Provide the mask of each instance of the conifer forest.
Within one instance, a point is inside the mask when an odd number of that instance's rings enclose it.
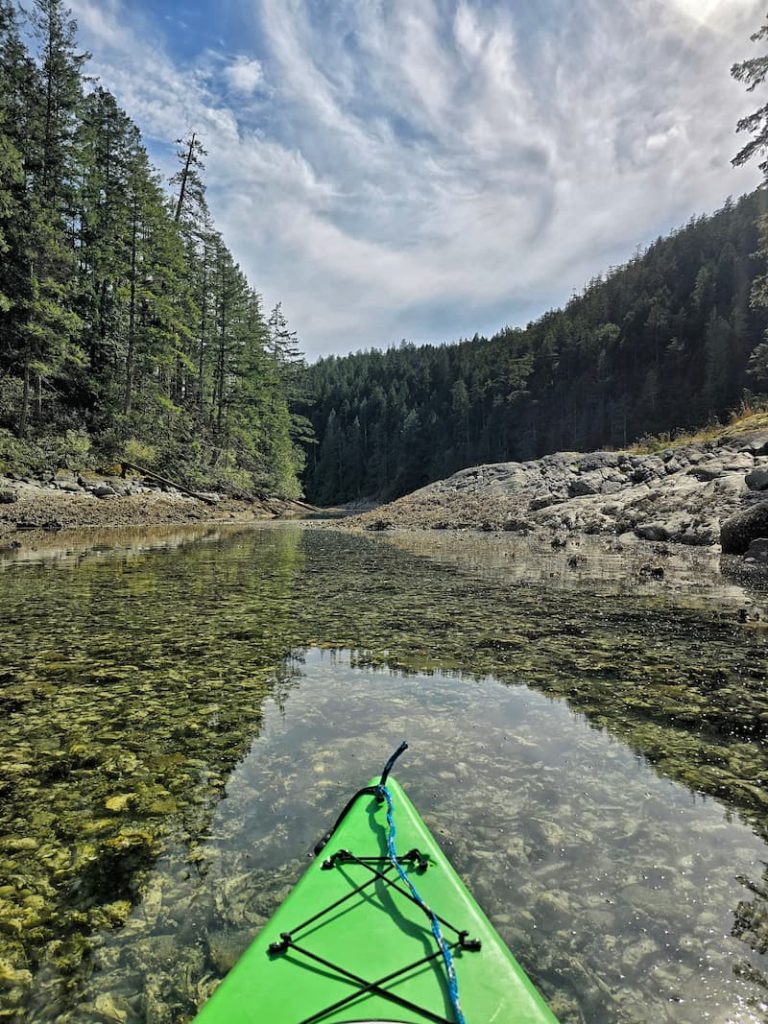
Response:
[[[149,162],[139,129],[106,88],[88,78],[88,55],[78,47],[76,23],[61,0],[33,0],[26,14],[10,0],[0,2],[0,461],[35,473],[61,465],[126,459],[163,470],[196,485],[236,491],[260,490],[287,496],[298,494],[303,422],[290,411],[304,366],[280,305],[268,313],[213,223],[206,201],[203,142],[180,124],[177,173],[164,183]]]
[[[764,204],[764,192],[758,191],[726,205],[712,216],[700,217],[594,281],[562,309],[548,312],[525,328],[504,328],[490,338],[477,337],[451,345],[418,347],[404,343],[391,349],[323,359],[309,369],[313,400],[311,418],[319,444],[308,465],[307,491],[320,504],[377,494],[396,497],[470,465],[534,458],[560,450],[588,451],[602,447],[620,448],[644,436],[702,424],[737,407],[745,391],[760,392],[768,388],[768,364],[763,336],[768,320],[765,308],[754,303],[754,284],[762,269],[758,223]]]
[[[206,199],[204,140],[180,124],[176,173],[164,181],[150,163],[140,131],[109,91],[87,73],[89,57],[78,45],[76,22],[62,0],[33,0],[27,11],[11,0],[0,2],[0,464],[32,473],[128,459],[201,487],[306,497],[320,505],[398,496],[473,464],[534,458],[551,452],[625,446],[641,437],[698,425],[732,412],[745,397],[768,389],[762,222],[765,192],[761,188],[689,223],[593,280],[561,309],[550,310],[526,327],[502,327],[496,334],[445,344],[410,344],[323,358],[308,368],[280,304],[268,312],[215,227]],[[758,71],[745,65],[733,69],[748,85]],[[759,146],[759,134],[736,157],[743,163]],[[754,133],[760,125],[748,118],[741,126]]]

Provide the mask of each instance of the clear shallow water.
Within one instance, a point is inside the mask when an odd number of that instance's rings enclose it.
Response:
[[[512,578],[478,565],[446,565],[438,549],[417,555],[368,539],[269,529],[221,535],[207,531],[207,543],[167,549],[72,554],[55,562],[13,563],[0,578],[2,612],[0,874],[0,1006],[7,1016],[36,1021],[181,1021],[189,1018],[300,874],[312,845],[348,794],[370,776],[404,735],[413,744],[398,774],[484,907],[564,1022],[712,1021],[718,1024],[761,1022],[764,922],[765,748],[759,726],[765,682],[763,634],[733,616],[733,595],[712,595],[697,609],[647,595],[623,599]],[[704,730],[692,725],[693,710],[710,721]]]

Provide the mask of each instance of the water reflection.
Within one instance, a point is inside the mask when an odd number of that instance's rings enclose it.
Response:
[[[0,569],[16,565],[55,561],[80,563],[87,559],[120,556],[124,558],[139,557],[150,551],[171,550],[206,541],[211,543],[253,532],[249,525],[201,524],[197,525],[172,525],[148,527],[121,527],[78,529],[66,529],[54,532],[38,531],[24,532],[22,540],[13,539],[0,545]]]
[[[754,871],[767,851],[764,843],[717,805],[657,776],[641,759],[562,705],[521,687],[506,687],[489,678],[475,682],[439,675],[409,675],[355,668],[348,654],[311,651],[290,669],[295,681],[281,707],[268,700],[260,734],[228,782],[204,843],[166,853],[150,876],[144,900],[121,931],[106,936],[94,959],[94,981],[80,993],[80,1006],[58,1019],[85,1022],[106,991],[126,1020],[182,1020],[230,966],[306,865],[307,852],[348,794],[378,769],[383,756],[406,734],[413,746],[398,773],[433,831],[564,1024],[641,1024],[655,1022],[742,1024],[761,1020],[760,989],[753,983],[762,959],[730,933],[742,890],[736,875]],[[50,1020],[42,1007],[32,1019]]]
[[[26,1020],[184,1021],[192,1013],[302,869],[304,855],[343,797],[404,732],[418,745],[403,778],[503,931],[566,1022],[702,1020],[743,1024],[762,1018],[746,1001],[760,998],[765,854],[768,709],[765,631],[735,614],[742,599],[759,601],[760,591],[677,588],[618,595],[614,581],[598,587],[524,570],[524,554],[515,554],[515,572],[451,551],[284,526],[233,530],[181,530],[100,541],[86,553],[69,537],[55,560],[9,562],[0,576],[0,1010]],[[352,655],[309,654],[306,666],[284,655],[301,648],[346,648]],[[729,822],[720,806],[739,812]]]
[[[428,531],[394,531],[381,534],[382,541],[404,551],[510,583],[544,583],[549,588],[587,591],[592,594],[643,597],[671,606],[735,608],[746,611],[751,621],[760,622],[768,618],[768,574],[758,566],[743,568],[742,560],[722,556],[711,549],[677,545],[622,542],[603,536],[577,535],[555,548],[545,537],[471,533],[457,537]]]

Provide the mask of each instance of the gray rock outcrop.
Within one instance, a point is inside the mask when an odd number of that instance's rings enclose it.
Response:
[[[578,533],[629,536],[651,541],[713,546],[722,540],[724,551],[745,552],[753,538],[768,536],[768,431],[673,447],[655,454],[600,451],[587,454],[561,452],[535,460],[483,465],[464,469],[450,477],[431,484],[386,507],[387,525],[438,528],[502,530],[523,534],[546,528],[559,538]],[[361,525],[368,526],[373,512],[359,516]],[[381,521],[381,508],[375,518]]]

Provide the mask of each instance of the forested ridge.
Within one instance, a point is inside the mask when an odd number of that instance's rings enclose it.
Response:
[[[108,91],[87,76],[87,56],[78,47],[75,22],[61,0],[31,0],[27,14],[11,0],[0,0],[0,465],[38,474],[69,463],[78,466],[125,458],[174,474],[193,484],[296,496],[307,423],[292,413],[304,364],[279,306],[269,316],[213,224],[205,198],[203,144],[193,131],[178,140],[178,173],[165,183],[151,167],[139,130]]]
[[[745,390],[763,391],[768,383],[768,362],[764,340],[768,311],[753,298],[766,262],[760,254],[759,223],[766,193],[759,190],[725,206],[712,216],[700,216],[590,284],[561,310],[550,311],[523,329],[506,327],[490,338],[479,337],[447,345],[411,345],[324,359],[310,367],[311,418],[318,441],[304,477],[309,498],[323,505],[368,496],[396,497],[472,464],[533,458],[556,451],[625,446],[643,435],[694,426],[726,414],[739,404]]]
[[[78,46],[76,25],[62,0],[32,0],[26,13],[15,0],[0,0],[0,468],[43,475],[65,465],[80,468],[128,460],[200,487],[297,496],[301,477],[309,499],[324,505],[363,497],[395,497],[469,465],[535,457],[558,450],[625,446],[641,436],[691,427],[728,413],[747,391],[768,391],[765,191],[759,190],[691,222],[588,285],[562,309],[550,311],[524,328],[505,327],[492,337],[324,358],[308,370],[279,305],[268,314],[213,223],[205,197],[205,150],[195,131],[180,130],[177,172],[164,182],[151,165],[138,128],[103,85],[87,76],[88,56]],[[768,150],[768,132],[760,111],[738,125],[757,136],[737,156],[736,163]],[[752,88],[768,74],[768,58],[734,66],[733,74]]]

